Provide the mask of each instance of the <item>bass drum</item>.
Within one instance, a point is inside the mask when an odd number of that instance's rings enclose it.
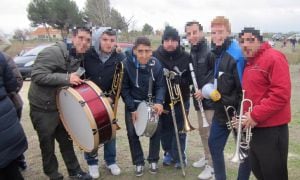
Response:
[[[99,145],[111,140],[111,139],[115,138],[116,132],[116,126],[113,122],[115,118],[110,104],[107,98],[102,96],[102,92],[100,88],[91,81],[87,81],[80,85],[73,87],[66,87],[62,88],[58,91],[57,98],[57,104],[59,111],[62,123],[74,142],[82,149],[86,152],[90,152],[99,147]]]
[[[135,130],[137,135],[140,136],[152,137],[153,135],[156,131],[159,119],[159,117],[155,112],[152,107],[149,103],[143,101],[138,105],[137,112],[137,119],[135,123],[134,124]]]

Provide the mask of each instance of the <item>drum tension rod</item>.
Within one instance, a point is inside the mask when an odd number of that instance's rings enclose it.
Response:
[[[79,103],[82,107],[84,107],[86,103],[85,101],[80,100]]]

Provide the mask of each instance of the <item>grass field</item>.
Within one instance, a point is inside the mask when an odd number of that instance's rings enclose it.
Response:
[[[292,80],[292,98],[291,102],[292,106],[292,121],[289,126],[290,132],[290,137],[288,161],[289,177],[290,180],[296,180],[300,178],[300,137],[300,100],[300,50],[299,46],[293,53],[289,47],[282,49],[279,44],[275,46],[285,53],[291,65],[290,69]],[[112,176],[104,167],[103,160],[103,148],[99,148],[99,158],[101,162],[101,169],[100,167],[101,177],[98,179],[119,179],[124,180],[131,179],[154,179],[158,180],[175,179],[183,179],[181,175],[181,171],[177,170],[172,167],[163,167],[160,160],[159,165],[159,172],[157,175],[153,175],[147,172],[147,168],[143,177],[137,178],[134,175],[134,168],[131,162],[131,160],[124,119],[124,105],[121,101],[119,104],[119,113],[118,115],[119,123],[122,128],[121,130],[117,131],[117,161],[121,168],[122,174],[117,177]],[[26,179],[35,180],[48,179],[42,172],[41,156],[39,146],[38,138],[36,133],[33,129],[28,113],[29,113],[29,109],[27,97],[28,88],[30,84],[28,80],[24,82],[24,86],[20,92],[24,101],[24,106],[22,124],[25,130],[29,144],[29,148],[25,154],[28,165],[28,169],[22,173]],[[197,131],[193,131],[188,134],[187,152],[188,164],[186,171],[187,176],[184,179],[197,179],[197,175],[201,172],[202,169],[193,168],[191,165],[203,152],[200,138]],[[233,138],[230,136],[229,142],[226,147],[225,154],[226,158],[227,176],[228,180],[236,179],[237,169],[238,165],[230,162],[229,160],[233,153],[234,145]],[[17,42],[9,49],[8,53],[13,56],[21,49],[28,46],[33,46],[41,42],[32,42],[23,44]],[[83,158],[83,154],[76,145],[74,148],[76,151],[78,159],[83,169],[87,171],[87,165]],[[60,172],[64,174],[67,178],[67,172],[58,148],[56,148],[56,153],[59,160]],[[193,125],[196,126],[196,115],[193,106],[190,110],[190,119]],[[143,137],[142,139],[145,155],[147,158],[148,146],[148,139]],[[252,175],[250,179],[255,179]]]

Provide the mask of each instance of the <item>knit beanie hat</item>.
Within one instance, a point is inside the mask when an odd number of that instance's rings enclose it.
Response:
[[[180,37],[178,31],[174,28],[170,26],[166,26],[166,27],[163,34],[162,39],[162,43],[165,39],[166,40],[170,39],[175,40],[179,42],[180,42]]]
[[[263,37],[260,33],[260,31],[255,29],[256,28],[250,27],[245,27],[239,34],[239,38],[241,38],[241,36],[242,36],[246,33],[250,33],[254,36],[261,42],[263,41]]]

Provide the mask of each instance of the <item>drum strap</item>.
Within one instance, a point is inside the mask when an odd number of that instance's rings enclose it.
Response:
[[[148,90],[148,94],[149,102],[152,102],[152,98],[153,98],[152,94],[153,88],[153,81],[155,81],[153,73],[153,68],[155,64],[155,61],[152,59],[150,59],[151,62],[149,63],[150,71],[149,81]]]

